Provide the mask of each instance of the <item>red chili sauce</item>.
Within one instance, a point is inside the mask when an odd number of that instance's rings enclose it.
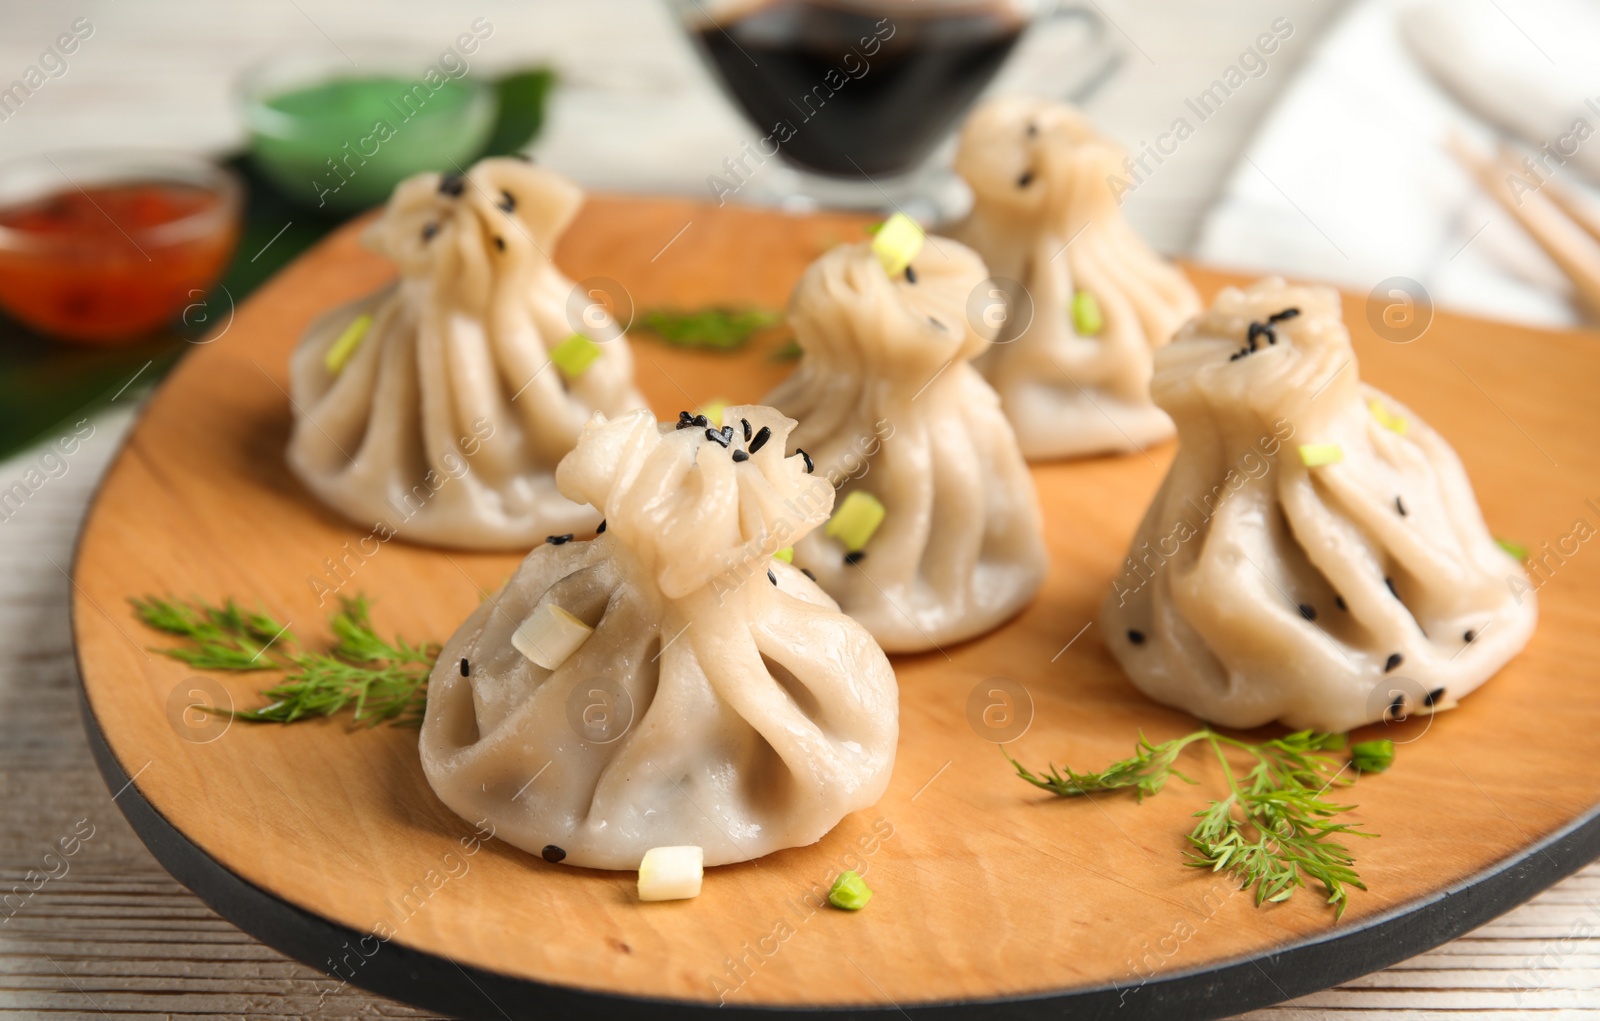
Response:
[[[0,226],[21,235],[0,238],[0,303],[13,317],[46,334],[95,344],[132,339],[148,334],[176,318],[188,304],[196,302],[221,273],[237,241],[237,227],[231,215],[216,215],[223,196],[199,186],[171,183],[134,183],[81,189],[71,187],[43,198],[0,210]]]

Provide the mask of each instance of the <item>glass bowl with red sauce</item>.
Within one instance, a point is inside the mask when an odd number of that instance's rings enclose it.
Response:
[[[44,335],[85,344],[112,344],[146,337],[177,319],[185,307],[201,299],[224,271],[239,238],[242,190],[234,174],[195,155],[137,150],[83,150],[13,159],[0,164],[0,308],[16,320]]]

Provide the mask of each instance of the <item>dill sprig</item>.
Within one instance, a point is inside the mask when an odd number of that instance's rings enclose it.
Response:
[[[1354,857],[1339,839],[1345,836],[1373,836],[1335,818],[1355,807],[1330,801],[1325,794],[1336,782],[1347,787],[1354,779],[1341,779],[1346,767],[1328,753],[1346,748],[1345,735],[1302,731],[1255,744],[1204,728],[1193,733],[1154,745],[1141,732],[1133,755],[1098,772],[1080,773],[1051,765],[1042,776],[1031,772],[1002,749],[1022,780],[1065,798],[1098,792],[1131,789],[1137,801],[1159,792],[1170,777],[1197,784],[1175,767],[1179,755],[1191,744],[1204,741],[1213,750],[1227,780],[1228,793],[1193,815],[1200,820],[1189,835],[1188,866],[1230,873],[1243,890],[1254,889],[1256,904],[1285,901],[1308,882],[1320,884],[1339,918],[1348,904],[1348,887],[1366,890],[1354,868]],[[1227,752],[1248,756],[1250,763],[1241,780]]]
[[[783,318],[781,313],[757,309],[706,308],[699,310],[657,310],[645,312],[641,317],[641,326],[670,344],[681,347],[735,350],[757,333],[779,324]]]
[[[341,597],[339,608],[328,620],[337,643],[327,652],[305,651],[288,626],[263,613],[247,611],[230,599],[218,606],[153,597],[130,600],[139,619],[149,627],[185,639],[186,645],[152,650],[200,669],[227,671],[279,670],[286,674],[281,682],[262,691],[269,704],[249,710],[204,709],[248,721],[288,723],[313,716],[333,716],[349,708],[356,722],[367,724],[419,725],[425,709],[427,679],[439,650],[381,638],[372,626],[368,598],[359,595],[353,598]]]

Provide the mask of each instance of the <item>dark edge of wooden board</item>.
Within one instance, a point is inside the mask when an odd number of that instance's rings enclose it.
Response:
[[[894,1013],[921,1021],[1056,1021],[1061,1018],[1173,1021],[1208,1021],[1306,995],[1379,970],[1443,944],[1495,918],[1600,857],[1600,805],[1572,823],[1484,871],[1412,905],[1283,946],[1275,951],[1206,968],[1181,970],[1136,987],[1100,986],[1005,998],[924,1003],[764,1008],[621,995],[512,977],[420,951],[392,939],[363,963],[352,984],[406,1003],[464,1018],[588,1019],[598,1015],[617,1021],[701,1021],[709,1017],[770,1018],[773,1014],[826,1016],[831,1021],[884,1021]],[[322,972],[328,959],[342,958],[365,935],[285,901],[228,870],[174,826],[146,798],[110,748],[82,683],[83,666],[74,640],[79,705],[94,759],[120,810],[161,866],[218,914],[263,943]],[[69,625],[77,636],[76,605],[69,591]],[[100,495],[98,488],[82,527],[86,529]],[[76,579],[81,530],[71,573]]]

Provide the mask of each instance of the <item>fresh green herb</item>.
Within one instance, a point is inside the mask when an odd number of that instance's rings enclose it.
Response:
[[[1358,771],[1365,773],[1380,773],[1386,771],[1393,763],[1395,756],[1395,748],[1392,740],[1385,739],[1355,743],[1351,748],[1351,762]]]
[[[1141,734],[1134,755],[1097,772],[1080,773],[1051,766],[1043,776],[1036,775],[1003,751],[1021,779],[1065,798],[1097,792],[1131,789],[1137,801],[1159,792],[1171,776],[1196,784],[1174,766],[1179,756],[1189,745],[1202,741],[1211,747],[1227,780],[1229,793],[1194,815],[1200,821],[1189,835],[1189,866],[1229,872],[1244,890],[1254,888],[1256,903],[1285,901],[1309,880],[1320,883],[1338,918],[1347,906],[1347,886],[1366,890],[1353,867],[1354,858],[1339,840],[1342,836],[1372,836],[1334,818],[1354,808],[1323,797],[1330,786],[1354,782],[1340,779],[1344,770],[1328,752],[1345,749],[1345,736],[1303,731],[1260,743],[1246,742],[1203,728],[1195,733],[1154,745]],[[1229,758],[1229,751],[1244,753],[1252,761],[1241,779]]]
[[[668,343],[679,347],[735,350],[757,333],[780,323],[784,319],[781,313],[757,309],[708,308],[694,311],[670,310],[646,311],[641,318],[642,326]]]
[[[138,617],[148,627],[186,639],[186,645],[153,650],[200,669],[231,671],[280,670],[286,674],[282,682],[261,692],[270,703],[252,710],[207,709],[248,721],[288,723],[311,716],[333,716],[350,707],[355,721],[371,725],[387,722],[399,725],[419,725],[425,708],[427,678],[439,651],[436,647],[411,645],[397,638],[392,643],[380,637],[371,625],[369,601],[363,596],[340,599],[340,608],[328,619],[337,643],[326,653],[304,651],[287,626],[264,614],[245,610],[231,599],[218,606],[152,597],[130,600]]]
[[[803,349],[797,341],[791,340],[772,355],[774,361],[790,361],[800,359],[803,355]]]
[[[1508,554],[1519,561],[1524,561],[1528,559],[1529,551],[1527,547],[1510,540],[1496,537],[1495,542]]]
[[[865,907],[873,894],[857,871],[845,871],[839,875],[832,886],[827,898],[830,904],[843,910],[858,911]]]

